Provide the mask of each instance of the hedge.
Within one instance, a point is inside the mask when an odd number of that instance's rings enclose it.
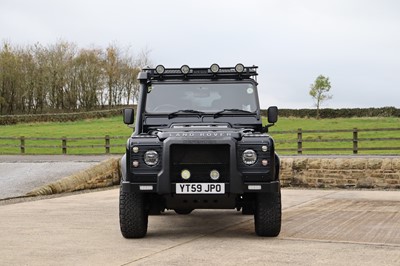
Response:
[[[81,120],[88,119],[94,119],[122,115],[122,109],[113,109],[111,110],[101,110],[85,112],[68,113],[46,114],[17,115],[6,115],[0,116],[0,125],[10,125],[20,123],[24,123],[47,122],[64,122]]]
[[[45,122],[62,122],[102,118],[122,115],[122,108],[117,108],[117,109],[70,113],[44,114],[18,115],[6,115],[0,116],[0,125],[10,125],[20,123]],[[353,108],[331,109],[328,108],[320,109],[320,118],[339,118],[362,117],[400,117],[400,109],[393,107],[383,107],[381,108]],[[316,109],[279,109],[279,117],[297,117],[301,118],[310,117],[316,117]],[[267,114],[267,110],[261,110],[261,115],[266,116]]]
[[[334,109],[326,108],[320,109],[320,118],[340,118],[363,117],[400,117],[400,109],[393,107],[382,107],[380,108],[348,108]],[[295,117],[304,118],[308,117],[312,118],[317,116],[317,112],[316,109],[279,109],[279,117]],[[262,115],[265,116],[267,115],[267,110],[262,110]]]

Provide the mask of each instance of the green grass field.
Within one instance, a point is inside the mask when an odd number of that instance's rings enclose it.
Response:
[[[62,123],[32,123],[7,126],[0,126],[0,154],[20,154],[20,136],[25,136],[25,154],[62,154],[61,137],[67,137],[68,154],[98,154],[105,153],[104,142],[104,136],[119,137],[118,139],[111,139],[111,145],[119,145],[110,149],[111,153],[123,153],[127,137],[132,133],[132,129],[123,124],[121,116],[101,119]],[[388,128],[400,128],[400,118],[356,118],[322,119],[280,118],[275,126],[270,128],[270,133],[277,142],[277,150],[284,149],[297,149],[297,132],[282,134],[283,131],[297,131],[298,127],[304,130],[349,130],[354,128],[363,129]],[[352,132],[338,132],[334,133],[303,133],[303,141],[317,139],[322,141],[330,139],[350,139],[345,142],[303,142],[303,148],[352,148]],[[397,138],[397,140],[371,141],[359,141],[359,148],[376,147],[400,147],[400,131],[382,131],[380,132],[359,132],[358,138]],[[352,154],[352,151],[305,151],[304,154]],[[400,154],[400,150],[392,150],[390,151],[360,151],[359,154]],[[54,140],[31,140],[28,138],[47,138],[58,138]],[[80,140],[75,138],[98,137],[100,139]],[[281,151],[280,154],[296,154],[296,151]],[[7,137],[16,137],[12,140],[3,139]],[[36,146],[49,146],[42,149]]]
[[[359,129],[358,137],[360,140],[357,147],[361,149],[366,148],[388,147],[390,148],[397,147],[399,149],[395,150],[371,150],[359,151],[358,154],[400,154],[400,148],[400,118],[392,117],[387,118],[377,117],[373,118],[349,118],[327,119],[318,119],[281,118],[275,126],[270,129],[270,133],[277,142],[277,150],[282,149],[297,149],[297,132],[282,134],[279,132],[286,131],[296,131],[300,128],[304,131],[310,130],[314,131],[319,130],[351,130],[355,128]],[[339,149],[344,148],[353,149],[353,132],[325,132],[317,133],[303,133],[303,149],[322,148],[328,148]],[[306,151],[302,154],[352,154],[352,151]],[[398,128],[399,130],[395,131],[361,131],[364,129],[380,129],[383,128]],[[295,154],[296,151],[280,152],[283,154]],[[375,138],[387,139],[380,141],[371,139]],[[320,142],[306,142],[312,140],[317,140]],[[397,140],[386,140],[391,138],[397,138]],[[338,142],[323,142],[336,140]],[[346,139],[346,141],[338,141],[338,140]]]
[[[118,147],[111,147],[110,153],[123,153],[126,141],[132,132],[132,129],[123,124],[121,117],[112,117],[93,120],[85,120],[73,122],[57,123],[34,123],[20,124],[8,126],[0,126],[0,140],[1,154],[16,154],[20,153],[20,139],[10,140],[1,139],[3,137],[18,137],[23,136],[28,139],[25,142],[25,154],[62,154],[61,144],[62,146],[61,138],[65,136],[68,139],[94,137],[98,137],[101,139],[79,140],[67,140],[68,147],[67,154],[98,154],[105,153],[104,143],[105,144],[104,136],[108,135],[112,137],[121,137],[118,139],[111,139],[111,145],[121,145]],[[59,138],[56,140],[30,140],[27,138]],[[4,145],[12,145],[12,147],[1,147],[2,143]],[[51,146],[53,147],[39,148],[35,146]],[[93,146],[91,147],[82,147],[84,146]]]

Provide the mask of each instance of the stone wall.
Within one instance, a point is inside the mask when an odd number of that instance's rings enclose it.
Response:
[[[329,157],[303,156],[295,157],[282,157],[280,173],[283,187],[335,188],[365,188],[388,189],[400,189],[400,157],[339,157],[333,158]],[[119,184],[120,177],[119,164],[119,159],[113,158],[102,162],[85,170],[64,178],[56,182],[48,184],[42,187],[38,188],[27,194],[29,196],[45,195],[112,186]]]
[[[281,179],[283,187],[301,187],[324,188],[366,188],[389,189],[400,189],[400,157],[395,156],[391,157],[332,157],[301,156],[297,157],[283,157],[281,161]]]

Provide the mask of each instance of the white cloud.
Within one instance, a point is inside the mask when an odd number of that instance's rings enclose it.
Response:
[[[22,44],[39,42],[43,44],[53,43],[60,38],[76,43],[80,46],[98,45],[105,46],[115,41],[123,45],[131,45],[137,51],[145,47],[151,48],[153,62],[173,67],[188,64],[192,66],[207,66],[214,62],[224,65],[233,65],[239,62],[249,65],[259,65],[259,83],[263,106],[276,105],[281,107],[302,108],[312,107],[313,102],[308,94],[309,86],[320,73],[331,78],[333,99],[327,103],[329,107],[341,107],[400,106],[400,74],[400,30],[399,2],[394,0],[348,0],[309,0],[299,1],[291,0],[273,1],[251,0],[245,1],[213,0],[191,1],[180,0],[128,1],[119,0],[109,1],[14,0],[1,0],[0,5],[0,38]]]

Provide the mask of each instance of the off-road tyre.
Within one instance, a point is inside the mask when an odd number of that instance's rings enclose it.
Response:
[[[128,238],[142,238],[146,235],[147,231],[148,223],[148,212],[145,207],[145,195],[141,193],[133,193],[123,192],[121,187],[120,192],[119,209],[120,227],[123,237]]]
[[[281,193],[280,192],[276,193],[261,193],[257,195],[255,212],[254,217],[255,227],[255,231],[258,236],[269,237],[275,237],[279,235],[281,228],[281,218],[282,214],[281,205]]]
[[[174,209],[175,213],[182,215],[186,215],[190,214],[193,210],[194,209]]]

